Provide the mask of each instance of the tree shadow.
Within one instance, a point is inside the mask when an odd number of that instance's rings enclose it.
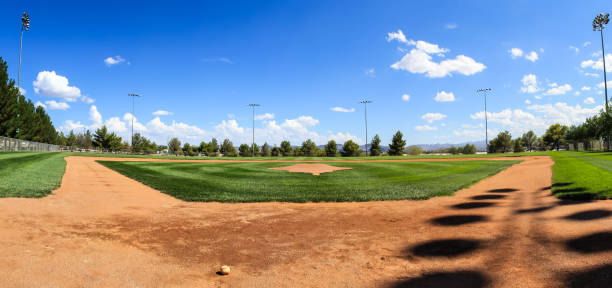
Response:
[[[488,192],[493,193],[506,193],[518,191],[518,189],[510,188],[499,188],[501,189],[496,189],[488,190]]]
[[[465,239],[447,239],[443,240],[436,240],[430,241],[417,245],[410,249],[411,253],[417,256],[426,257],[455,257],[464,254],[469,253],[477,249],[481,246],[481,242],[477,240]]]
[[[576,272],[571,273],[565,277],[566,285],[563,287],[573,288],[596,287],[610,287],[612,282],[612,265],[608,264],[600,266],[594,268],[582,271]]]
[[[447,226],[457,226],[472,223],[479,222],[487,220],[487,217],[479,215],[455,215],[451,216],[445,216],[432,219],[431,222],[438,225]]]
[[[515,211],[516,214],[521,214],[538,213],[543,212],[550,209],[554,208],[554,206],[544,206],[540,207],[524,209],[520,209]]]
[[[573,199],[563,199],[559,201],[555,204],[562,206],[569,205],[575,205],[591,203],[594,200],[590,199],[575,200]]]
[[[573,184],[573,182],[560,182],[552,184],[553,185],[549,187],[565,187]]]
[[[390,288],[432,288],[436,287],[455,288],[476,288],[487,287],[491,282],[490,278],[483,273],[478,271],[466,270],[461,271],[445,272],[437,272],[423,275],[419,277],[403,280],[390,286]]]
[[[465,202],[467,203],[462,203],[451,206],[456,209],[471,209],[482,208],[492,206],[493,206],[497,203],[489,202]]]
[[[476,200],[482,200],[499,199],[507,197],[505,196],[507,195],[496,194],[492,194],[486,195],[486,194],[484,195],[478,195],[471,197],[471,199]]]
[[[586,254],[601,252],[612,250],[612,232],[599,232],[566,241],[566,247],[570,250]]]
[[[585,221],[598,219],[608,217],[612,215],[612,213],[610,210],[600,209],[592,209],[594,210],[590,210],[579,212],[563,217],[564,219],[569,220]]]

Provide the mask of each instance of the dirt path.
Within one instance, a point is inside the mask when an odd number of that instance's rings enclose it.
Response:
[[[94,158],[69,157],[62,186],[51,195],[41,199],[0,199],[0,287],[378,287],[590,287],[606,287],[612,279],[612,222],[611,201],[584,203],[561,202],[550,195],[552,161],[547,157],[532,157],[451,197],[439,197],[424,201],[402,201],[351,203],[264,203],[234,204],[182,202],[125,177],[94,162]],[[230,277],[214,274],[220,264],[229,264],[233,268]]]

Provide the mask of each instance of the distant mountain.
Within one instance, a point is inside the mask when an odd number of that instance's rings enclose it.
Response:
[[[484,151],[486,148],[485,141],[474,141],[470,142],[466,142],[453,144],[449,143],[439,144],[415,144],[420,147],[425,151],[436,151],[440,149],[444,149],[449,148],[452,146],[457,147],[462,147],[467,144],[471,144],[475,145],[478,151]],[[381,145],[382,152],[388,151],[390,146]],[[342,144],[337,144],[337,150],[340,151],[342,150]],[[316,147],[323,149],[325,148],[325,145],[319,145]],[[365,152],[365,145],[361,145],[360,148]],[[408,147],[413,145],[405,145]]]

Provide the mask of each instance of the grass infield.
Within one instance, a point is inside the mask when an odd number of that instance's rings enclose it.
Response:
[[[555,162],[553,169],[553,180],[552,191],[555,196],[566,199],[605,199],[612,198],[612,153],[606,152],[574,152],[567,151],[563,152],[549,152]]]
[[[436,196],[451,195],[456,191],[494,174],[519,161],[477,161],[429,162],[369,162],[339,163],[329,162],[325,164],[353,168],[349,170],[344,170],[314,176],[310,174],[271,170],[266,168],[292,165],[296,163],[198,163],[138,162],[102,161],[98,162],[126,176],[180,199],[188,201],[251,202],[276,201],[295,202],[397,200],[404,199],[426,199]]]
[[[61,179],[64,173],[66,164],[64,160],[64,154],[60,153],[42,152],[38,153],[34,152],[8,152],[6,153],[0,153],[0,197],[42,197],[49,194],[61,184]]]

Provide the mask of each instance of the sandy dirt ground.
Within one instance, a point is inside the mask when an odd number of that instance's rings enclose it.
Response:
[[[291,172],[296,173],[308,173],[314,175],[319,175],[322,173],[327,173],[342,170],[353,169],[349,167],[341,167],[318,163],[300,163],[296,164],[287,166],[267,168],[273,170],[279,170]]]
[[[612,201],[578,202],[561,201],[551,196],[551,159],[547,157],[532,157],[449,197],[439,197],[423,201],[400,201],[349,203],[259,203],[235,204],[183,202],[127,178],[95,162],[95,158],[68,157],[66,170],[61,187],[50,196],[40,199],[0,199],[0,287],[609,287],[612,280]],[[222,276],[215,274],[221,264],[232,265],[232,275]]]

